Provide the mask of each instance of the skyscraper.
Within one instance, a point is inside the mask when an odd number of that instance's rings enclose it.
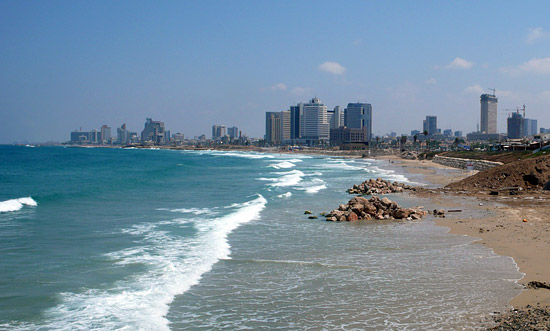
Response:
[[[129,132],[126,128],[126,124],[124,124],[119,128],[117,128],[117,142],[122,145],[125,145],[129,143],[130,141],[130,136]]]
[[[266,128],[265,139],[267,144],[272,145],[278,145],[282,143],[282,139],[281,135],[282,131],[282,112],[266,112]]]
[[[343,111],[341,106],[335,106],[333,110],[328,110],[328,120],[330,124],[330,129],[336,129],[340,127],[340,126],[344,126],[345,120],[345,112]]]
[[[524,127],[523,136],[526,137],[532,136],[536,134],[537,134],[537,120],[535,119],[524,118]]]
[[[104,124],[101,128],[101,144],[109,144],[111,139],[111,129],[109,126],[105,125]]]
[[[212,139],[215,140],[220,139],[226,135],[226,126],[224,125],[213,125],[212,128]]]
[[[228,128],[228,134],[231,139],[237,139],[239,136],[239,132],[237,127],[232,127]]]
[[[498,100],[495,95],[483,94],[480,96],[481,112],[481,124],[480,131],[484,133],[491,134],[497,133],[497,108]]]
[[[290,109],[290,138],[291,140],[295,140],[300,139],[301,135],[300,130],[300,119],[302,115],[303,111],[303,105],[304,104],[300,103],[295,106],[291,106]]]
[[[423,131],[427,131],[428,135],[432,135],[438,133],[437,128],[437,116],[426,116],[426,118],[423,122]]]
[[[365,137],[367,141],[370,141],[372,134],[372,105],[367,103],[348,103],[347,107],[344,114],[344,125],[349,128],[356,128],[360,129],[364,127],[366,131]]]
[[[321,141],[328,141],[330,137],[329,134],[329,124],[327,120],[327,107],[317,98],[313,98],[310,102],[303,105],[303,112],[300,121],[300,130],[301,138],[313,144],[318,143]]]
[[[164,144],[166,140],[165,139],[165,127],[163,122],[159,121],[153,121],[152,118],[147,118],[144,127],[144,129],[141,134],[141,138],[142,142],[146,142],[150,141],[155,144]]]
[[[522,115],[518,112],[513,112],[511,116],[507,118],[507,135],[509,139],[518,139],[523,137],[524,129],[524,119]]]

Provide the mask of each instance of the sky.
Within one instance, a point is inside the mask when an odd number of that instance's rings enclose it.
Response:
[[[287,1],[245,0],[225,1],[48,1],[2,0],[0,4],[0,143],[22,142],[67,141],[73,129],[91,130],[107,123],[114,133],[124,122],[131,131],[141,132],[147,117],[162,121],[172,133],[181,132],[187,137],[210,134],[212,124],[235,126],[250,137],[264,137],[266,111],[286,111],[292,105],[318,97],[330,109],[352,102],[367,102],[373,105],[373,134],[381,135],[394,131],[399,134],[421,129],[425,115],[437,115],[439,128],[473,132],[480,120],[479,96],[495,87],[498,100],[498,130],[505,133],[508,110],[526,105],[526,117],[537,119],[540,127],[550,128],[550,1]]]

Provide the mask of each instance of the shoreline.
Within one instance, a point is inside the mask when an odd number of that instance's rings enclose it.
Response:
[[[392,154],[380,155],[368,155],[363,151],[350,151],[310,150],[288,151],[272,148],[234,148],[140,147],[144,149],[198,150],[234,151],[245,152],[306,155],[362,159],[388,160],[387,164],[381,163],[380,166],[387,170],[402,171],[410,181],[416,179],[425,185],[423,189],[407,194],[413,199],[423,199],[439,209],[463,208],[466,212],[449,214],[444,218],[433,218],[435,225],[446,227],[451,234],[471,236],[474,245],[480,244],[492,250],[495,254],[512,258],[518,269],[524,276],[515,282],[524,288],[519,295],[510,299],[509,305],[515,308],[526,309],[532,307],[550,308],[550,290],[527,288],[527,284],[532,281],[550,282],[550,264],[547,260],[550,255],[550,198],[550,193],[528,192],[519,197],[509,197],[501,196],[494,198],[484,193],[471,193],[465,194],[439,189],[452,182],[458,181],[476,173],[441,165],[428,160],[408,160]]]
[[[426,199],[431,203],[445,209],[461,208],[465,211],[461,213],[446,214],[446,218],[434,218],[435,225],[448,227],[451,234],[466,235],[476,240],[471,244],[481,244],[493,250],[496,254],[512,258],[523,276],[517,283],[524,287],[519,295],[511,299],[509,303],[513,308],[550,307],[550,290],[526,288],[530,281],[548,282],[550,278],[550,218],[550,192],[529,192],[517,197],[501,196],[494,198],[485,193],[465,194],[443,190],[434,190],[426,189],[410,193],[410,197]],[[391,168],[401,168],[406,175],[420,176],[428,183],[427,187],[438,188],[472,175],[459,169],[451,168],[429,161],[405,160],[395,156],[374,158],[392,160]],[[471,213],[475,216],[465,216]]]

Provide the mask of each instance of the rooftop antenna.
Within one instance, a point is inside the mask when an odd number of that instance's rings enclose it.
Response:
[[[493,97],[497,96],[496,95],[496,89],[494,88],[488,88],[488,90],[493,91]]]
[[[522,111],[523,109],[523,116],[525,119],[526,114],[525,116],[525,110],[526,108],[524,103],[523,107]]]

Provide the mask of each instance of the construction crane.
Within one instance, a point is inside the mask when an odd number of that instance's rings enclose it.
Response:
[[[497,96],[496,95],[496,89],[494,88],[488,88],[488,90],[493,91],[493,97]]]
[[[504,109],[504,111],[508,112],[506,113],[514,112],[514,111],[519,114],[521,110],[523,112],[523,116],[525,119],[526,113],[526,107],[524,104],[522,108],[518,107],[517,107],[514,109]]]

